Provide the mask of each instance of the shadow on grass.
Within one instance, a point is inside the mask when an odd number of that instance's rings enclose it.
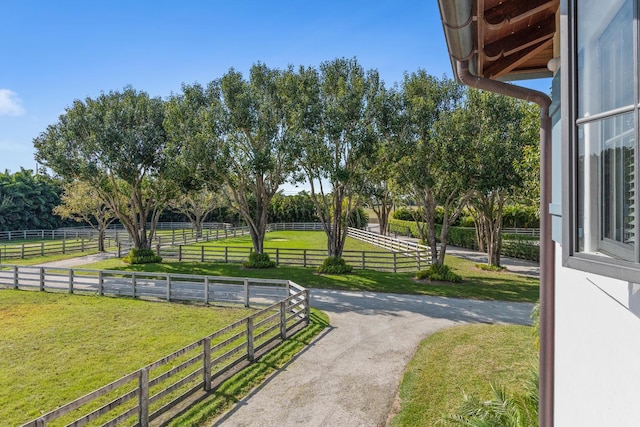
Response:
[[[220,425],[241,407],[254,395],[262,389],[303,354],[314,346],[318,341],[332,331],[327,316],[313,309],[310,316],[310,325],[289,338],[279,346],[266,354],[253,364],[240,371],[224,382],[212,392],[204,394],[193,404],[172,419],[161,425],[165,426],[204,425],[230,408],[231,410],[213,424],[215,426]]]

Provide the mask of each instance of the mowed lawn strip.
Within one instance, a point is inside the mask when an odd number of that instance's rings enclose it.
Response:
[[[210,275],[219,276],[265,278],[291,280],[305,287],[312,288],[380,292],[404,294],[426,295],[489,300],[499,300],[517,302],[536,302],[539,297],[539,282],[537,278],[504,272],[485,271],[477,268],[473,262],[447,255],[446,263],[465,280],[461,283],[452,283],[416,281],[413,273],[378,272],[371,270],[357,270],[345,275],[319,275],[314,268],[307,268],[281,265],[271,269],[246,269],[239,264],[165,261],[156,264],[136,265],[126,264],[118,259],[112,259],[86,265],[81,268],[156,272],[165,273]]]
[[[217,308],[143,301],[125,298],[96,297],[26,291],[0,290],[0,353],[3,357],[0,372],[0,419],[7,425],[16,425],[27,421],[100,387],[175,351],[251,313],[248,309]]]
[[[529,377],[532,368],[537,370],[537,352],[534,345],[531,327],[507,325],[468,325],[446,329],[434,334],[422,342],[405,371],[400,387],[400,409],[391,422],[391,427],[432,427],[445,415],[454,414],[463,401],[463,393],[476,396],[482,400],[491,399],[490,382],[505,386],[508,392],[524,393],[524,384]]]

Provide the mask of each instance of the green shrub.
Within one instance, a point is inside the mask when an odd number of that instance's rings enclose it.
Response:
[[[455,414],[443,417],[438,425],[453,426],[493,426],[534,427],[538,426],[538,416],[539,398],[538,394],[539,384],[538,370],[532,367],[530,371],[530,378],[525,382],[525,393],[518,393],[508,392],[505,387],[491,383],[490,386],[492,395],[489,400],[472,395],[463,394],[463,402]]]
[[[359,208],[354,209],[346,220],[348,227],[363,229],[367,226],[369,218],[365,211],[362,207],[357,207]],[[344,214],[343,217],[344,220]]]
[[[129,251],[128,255],[122,258],[123,262],[130,264],[137,264],[156,263],[162,261],[162,256],[156,255],[154,251],[150,249],[136,249],[134,248]]]
[[[476,264],[476,267],[485,271],[489,271],[496,272],[506,271],[506,268],[501,266],[492,265],[486,264]]]
[[[421,280],[428,279],[432,281],[439,281],[457,283],[462,281],[462,277],[453,272],[449,267],[443,264],[433,264],[426,270],[421,270],[416,273],[416,279]]]
[[[343,274],[352,272],[353,267],[347,264],[343,258],[339,257],[329,257],[324,260],[322,265],[318,267],[318,272],[322,274]]]
[[[272,268],[276,266],[275,261],[271,261],[268,254],[264,253],[251,252],[248,259],[242,263],[245,268]]]
[[[405,207],[403,207],[396,209],[393,213],[392,217],[395,219],[405,221],[413,221],[414,219],[412,213],[412,212],[409,208]]]
[[[414,220],[409,220],[389,219],[389,229],[390,233],[395,233],[399,235],[409,236],[410,237],[419,238],[420,234],[416,224]],[[426,226],[426,224],[421,224],[422,226]]]

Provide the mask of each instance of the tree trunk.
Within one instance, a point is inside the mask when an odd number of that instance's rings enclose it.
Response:
[[[202,230],[203,228],[202,219],[196,218],[196,219],[193,225],[194,225],[196,232],[197,239],[202,237]]]
[[[98,227],[98,251],[101,252],[105,252],[104,240],[105,238],[105,228],[104,224],[99,224]]]

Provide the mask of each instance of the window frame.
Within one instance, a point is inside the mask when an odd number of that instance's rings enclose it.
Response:
[[[567,0],[562,2],[561,9],[565,13],[561,15],[561,43],[563,50],[560,70],[567,70],[561,74],[561,104],[563,111],[561,119],[562,140],[569,143],[562,144],[562,155],[565,160],[562,175],[563,228],[562,263],[565,267],[640,284],[640,209],[639,191],[640,177],[640,98],[638,52],[640,50],[639,29],[640,22],[638,1],[633,1],[633,39],[632,43],[633,57],[633,100],[631,105],[601,112],[589,117],[580,117],[578,98],[579,93],[578,68],[579,62],[577,8],[579,0]],[[578,174],[579,146],[579,126],[589,122],[604,121],[609,118],[622,115],[633,111],[634,159],[634,192],[635,232],[633,248],[634,261],[628,261],[600,254],[583,252],[578,251],[580,240],[578,234],[579,215],[578,185],[581,185]],[[597,217],[598,243],[611,246],[615,253],[615,241],[608,242],[602,235],[602,218],[599,212]],[[601,207],[602,187],[599,181],[597,195]],[[592,187],[584,191],[593,191]]]

